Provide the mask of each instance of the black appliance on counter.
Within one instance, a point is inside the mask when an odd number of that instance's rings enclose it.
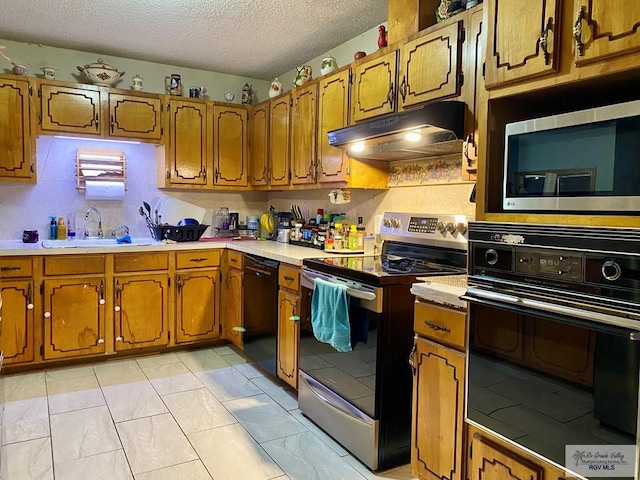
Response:
[[[583,444],[599,448],[611,445],[632,445],[638,450],[637,432],[640,361],[640,229],[471,222],[469,226],[469,267],[468,290],[463,298],[469,302],[470,330],[467,381],[467,420],[563,468],[576,468],[579,460],[567,458],[567,450]]]
[[[410,458],[412,375],[408,360],[413,341],[413,311],[415,298],[409,290],[420,276],[466,274],[467,242],[465,235],[468,217],[429,214],[384,213],[380,234],[385,240],[381,256],[339,256],[328,258],[303,260],[301,279],[304,312],[311,310],[304,306],[312,297],[316,278],[346,286],[349,300],[349,318],[352,336],[352,352],[339,352],[314,337],[309,315],[301,315],[298,402],[300,410],[372,470],[388,468],[407,463]],[[353,332],[358,332],[358,343],[354,343]]]
[[[264,369],[275,376],[276,372],[277,344],[278,299],[278,274],[279,262],[274,260],[248,254],[244,255],[243,306],[243,350],[245,355]]]

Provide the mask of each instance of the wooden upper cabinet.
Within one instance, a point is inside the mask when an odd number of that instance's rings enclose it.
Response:
[[[640,3],[636,0],[618,0],[614,1],[600,0],[575,0],[574,24],[580,32],[576,37],[575,62],[578,66],[599,60],[604,60],[614,56],[640,51]]]
[[[291,93],[280,95],[271,101],[269,112],[269,145],[270,173],[270,186],[288,186],[290,182],[290,125]]]
[[[413,106],[417,104],[438,99],[459,95],[460,91],[460,75],[462,47],[461,35],[462,31],[462,20],[429,34],[425,35],[403,45],[400,50],[400,60],[398,82],[398,99],[399,109]]]
[[[349,163],[349,158],[343,150],[329,145],[327,135],[329,131],[345,127],[349,124],[349,82],[350,70],[346,69],[320,80],[318,95],[318,120],[317,124],[318,174],[317,181],[321,183],[326,182],[342,182],[348,180],[347,170]]]
[[[291,121],[291,158],[292,184],[310,184],[315,183],[316,174],[315,170],[316,160],[316,136],[317,114],[317,82],[309,86],[295,88],[292,94]]]
[[[547,74],[557,70],[560,35],[557,33],[560,27],[559,18],[560,0],[533,0],[525,2],[515,2],[508,0],[487,0],[484,7],[487,11],[488,27],[485,82],[488,89],[498,85]]]
[[[266,186],[268,182],[269,155],[268,146],[269,104],[268,101],[256,106],[251,110],[250,121],[250,182],[252,186]]]
[[[41,99],[41,115],[40,130],[44,133],[73,133],[101,137],[103,120],[101,116],[103,96],[99,87],[87,85],[80,87],[71,87],[49,84],[42,82],[39,88],[39,95]]]
[[[246,107],[238,107],[214,105],[213,110],[213,151],[214,173],[214,185],[244,187],[248,186],[248,167],[249,163],[248,146],[248,112]]]
[[[109,136],[129,138],[152,140],[160,141],[162,136],[161,119],[161,101],[159,96],[143,96],[113,93],[109,93]]]
[[[167,179],[166,186],[181,185],[208,186],[207,170],[209,157],[207,135],[207,105],[199,101],[178,100],[170,99],[168,106],[168,117],[169,139],[166,148],[166,157]]]
[[[35,161],[31,138],[35,133],[32,129],[30,102],[32,88],[28,80],[0,77],[0,153],[0,179],[30,181],[35,181]]]
[[[356,65],[353,70],[352,101],[352,112],[351,119],[352,123],[365,119],[395,111],[397,56],[397,50],[380,57]]]

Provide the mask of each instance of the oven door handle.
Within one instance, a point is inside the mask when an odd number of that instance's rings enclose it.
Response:
[[[375,293],[370,292],[353,288],[347,287],[346,294],[352,297],[357,298],[368,301],[374,301],[377,297]],[[315,284],[314,282],[315,278],[320,278],[313,275],[303,271],[301,275],[311,283],[311,289],[315,289]],[[333,282],[329,280],[323,279],[324,280],[337,285],[344,285],[338,282]]]
[[[586,321],[590,323],[589,328],[607,333],[625,337],[631,340],[640,340],[640,332],[636,321],[599,312],[562,305],[558,305],[527,298],[472,287],[468,287],[467,292],[459,298],[472,303],[502,308],[524,314],[538,316],[542,313],[551,319],[557,320],[563,323],[584,326]]]

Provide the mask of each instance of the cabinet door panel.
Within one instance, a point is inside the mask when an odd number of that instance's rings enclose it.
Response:
[[[114,330],[116,337],[115,347],[117,351],[145,347],[166,345],[168,341],[168,279],[166,275],[135,275],[128,277],[117,277],[115,287],[115,323]]]
[[[219,311],[219,284],[218,279],[220,274],[218,270],[211,270],[194,273],[181,273],[176,276],[177,293],[176,304],[176,343],[200,340],[218,338],[220,334]]]
[[[461,50],[460,33],[462,29],[461,21],[412,41],[402,46],[399,82],[399,100],[401,107],[409,107],[421,103],[437,99],[458,95],[460,91],[459,73],[461,62]]]
[[[318,174],[318,182],[340,182],[348,180],[347,170],[349,158],[343,150],[329,145],[327,135],[329,131],[345,127],[349,124],[349,79],[350,71],[348,69],[320,81],[318,99],[318,137],[317,141],[319,169]]]
[[[226,186],[247,186],[248,182],[247,176],[248,164],[248,115],[247,110],[243,108],[224,106],[214,106],[213,116],[214,120],[213,132],[214,138],[213,145],[215,185]]]
[[[44,359],[51,359],[101,353],[105,353],[104,332],[105,325],[104,288],[104,280],[100,278],[92,278],[79,281],[75,278],[44,280]]]
[[[250,166],[251,184],[255,186],[265,186],[268,182],[268,167],[269,163],[268,140],[269,104],[265,103],[253,108],[251,115],[250,136],[251,151],[250,152]]]
[[[635,0],[619,0],[614,2],[602,0],[577,0],[576,20],[581,9],[583,18],[579,23],[582,33],[583,50],[576,48],[576,66],[593,61],[605,59],[609,57],[640,50],[640,3]]]
[[[473,455],[469,467],[468,478],[471,480],[540,480],[543,476],[542,468],[529,462],[506,450],[486,440],[475,433],[472,442],[472,451]]]
[[[293,104],[291,112],[291,144],[292,184],[307,184],[315,182],[316,144],[317,87],[317,83],[309,87],[296,89],[293,94]]]
[[[227,279],[227,300],[226,319],[226,337],[237,346],[242,347],[243,343],[243,279],[244,273],[240,270],[230,268]]]
[[[198,103],[175,100],[171,100],[169,106],[169,143],[170,173],[170,184],[207,185],[207,136],[206,105]]]
[[[397,52],[394,51],[381,57],[355,66],[354,71],[354,78],[352,90],[352,112],[351,119],[352,123],[371,117],[395,111],[396,80]]]
[[[289,140],[290,126],[290,95],[286,95],[273,101],[270,106],[269,115],[269,158],[271,163],[270,174],[270,184],[273,186],[285,186],[290,184],[290,144]]]
[[[31,132],[30,125],[30,106],[29,81],[11,80],[1,78],[0,83],[0,152],[0,178],[15,179],[32,179],[35,175],[35,170],[32,158],[31,137],[36,132]]]
[[[556,53],[559,49],[559,0],[536,0],[524,2],[515,2],[508,0],[488,0],[485,4],[488,16],[488,42],[485,79],[487,88],[502,84],[549,73],[557,70]],[[541,46],[541,38],[548,25],[550,29],[547,35],[547,56]]]
[[[300,296],[284,290],[280,290],[278,296],[279,311],[278,328],[278,345],[277,376],[297,390],[298,370],[298,360],[300,305]]]
[[[3,280],[0,289],[3,305],[2,323],[0,333],[0,348],[4,355],[4,364],[11,364],[29,362],[34,360],[34,320],[33,297],[33,282],[29,280],[17,280],[7,281]],[[28,308],[29,304],[33,308]]]
[[[78,133],[97,136],[101,136],[101,95],[99,90],[90,87],[82,88],[74,88],[41,84],[40,89],[42,113],[41,120],[41,130],[51,132]]]
[[[139,97],[131,95],[115,94],[109,94],[109,100],[110,122],[109,131],[111,136],[142,139],[157,140],[161,140],[161,101],[159,97],[155,98]]]
[[[415,373],[413,395],[414,415],[412,433],[412,469],[421,479],[442,480],[462,480],[462,454],[463,448],[462,439],[464,411],[465,355],[422,339],[417,338],[414,356]]]

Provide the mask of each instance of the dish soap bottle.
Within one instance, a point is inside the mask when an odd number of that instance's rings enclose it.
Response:
[[[67,227],[65,222],[64,217],[60,216],[57,221],[57,239],[60,240],[66,240],[67,236]]]

